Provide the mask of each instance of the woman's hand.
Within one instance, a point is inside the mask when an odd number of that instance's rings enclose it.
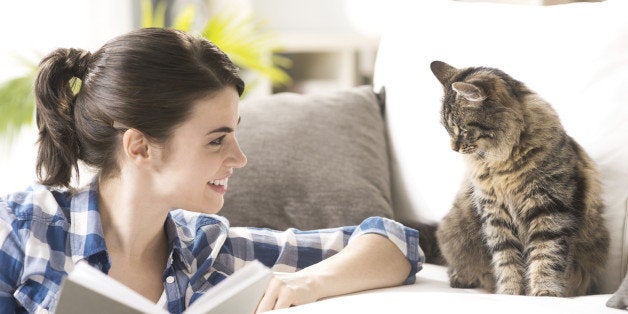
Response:
[[[309,303],[328,297],[377,288],[400,285],[409,274],[412,267],[400,250],[388,239],[376,234],[366,234],[356,238],[338,253],[318,263],[294,273],[276,273],[258,306],[257,312],[261,312]]]
[[[318,300],[319,290],[320,285],[317,282],[316,278],[305,271],[298,271],[300,272],[290,273],[276,272],[268,286],[264,295],[257,307],[256,313],[278,309],[287,308],[291,306],[304,304],[313,302]]]

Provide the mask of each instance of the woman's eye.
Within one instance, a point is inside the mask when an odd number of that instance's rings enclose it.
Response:
[[[208,143],[210,144],[208,145],[217,146],[221,145],[223,141],[226,136],[227,135],[224,135],[220,137]]]

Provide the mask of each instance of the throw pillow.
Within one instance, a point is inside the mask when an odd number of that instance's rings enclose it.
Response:
[[[390,194],[388,157],[382,109],[371,87],[364,86],[326,93],[301,95],[288,93],[277,94],[241,102],[240,110],[241,122],[237,130],[237,138],[248,160],[247,167],[236,169],[229,182],[229,190],[225,196],[225,204],[220,214],[226,216],[233,226],[264,227],[281,230],[292,227],[300,229],[314,229],[358,224],[364,219],[370,216],[392,217]]]

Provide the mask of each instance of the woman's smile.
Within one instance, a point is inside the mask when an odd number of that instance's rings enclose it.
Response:
[[[227,189],[228,177],[223,179],[217,180],[211,180],[208,182],[208,186],[214,191],[222,195],[226,194]]]

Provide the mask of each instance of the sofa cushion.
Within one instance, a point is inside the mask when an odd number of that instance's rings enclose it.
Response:
[[[552,104],[557,111],[567,132],[580,143],[596,162],[601,172],[607,209],[605,215],[612,238],[608,265],[603,290],[609,293],[615,290],[626,272],[628,247],[625,243],[626,207],[628,196],[628,85],[628,1],[622,0],[549,6],[535,6],[431,0],[421,1],[400,1],[386,16],[390,22],[383,35],[375,69],[375,85],[386,87],[386,115],[391,141],[392,184],[393,207],[402,220],[439,221],[451,206],[464,172],[461,156],[450,149],[447,132],[440,124],[440,109],[442,88],[428,67],[433,60],[442,60],[456,67],[487,66],[499,68],[527,85]]]
[[[610,298],[609,294],[570,298],[538,297],[497,294],[488,294],[487,290],[475,289],[462,289],[449,287],[449,278],[446,267],[429,264],[424,264],[422,269],[417,275],[415,284],[379,289],[370,290],[328,298],[315,302],[278,311],[277,313],[288,314],[353,313],[401,313],[405,312],[428,313],[471,313],[494,314],[554,314],[558,313],[581,314],[617,314],[626,313],[607,308],[604,303]]]
[[[374,215],[386,217],[392,217],[390,198],[388,158],[382,109],[372,88],[364,86],[332,92],[306,95],[284,93],[243,101],[240,107],[241,122],[237,130],[237,136],[241,146],[248,159],[247,167],[236,170],[229,182],[229,188],[221,214],[226,216],[234,226],[248,226],[284,229],[291,227],[302,229],[310,229],[359,224],[363,219]]]

